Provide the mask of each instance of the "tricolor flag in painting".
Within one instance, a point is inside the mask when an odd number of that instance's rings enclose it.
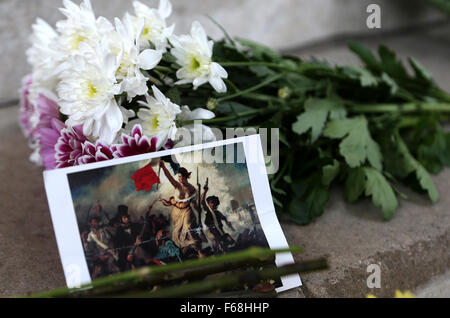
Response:
[[[135,172],[131,177],[131,179],[133,179],[135,183],[135,187],[137,191],[150,191],[153,187],[154,184],[161,184],[160,180],[158,176],[150,164],[149,164]]]

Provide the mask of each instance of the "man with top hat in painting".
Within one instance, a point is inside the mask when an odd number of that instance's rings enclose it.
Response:
[[[122,270],[126,270],[131,269],[131,264],[134,263],[134,258],[133,253],[135,248],[136,242],[140,240],[139,235],[141,231],[141,225],[137,223],[131,221],[131,217],[128,211],[128,206],[124,205],[118,205],[118,214],[119,224],[116,236],[114,241],[118,243],[119,257],[119,265]]]

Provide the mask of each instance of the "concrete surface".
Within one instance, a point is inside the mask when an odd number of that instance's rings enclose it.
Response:
[[[364,297],[368,292],[381,297],[393,297],[395,289],[406,290],[414,290],[437,275],[442,274],[450,268],[450,214],[448,210],[450,199],[443,194],[450,185],[450,171],[447,170],[434,179],[442,195],[441,203],[432,206],[416,197],[413,201],[403,201],[394,219],[389,222],[382,221],[379,213],[369,202],[364,201],[356,205],[349,205],[342,201],[340,191],[335,191],[323,217],[313,224],[305,227],[283,224],[283,228],[289,242],[304,245],[305,253],[295,258],[299,260],[328,255],[332,268],[325,272],[305,275],[302,277],[305,285],[302,291],[306,297]],[[369,289],[366,282],[369,275],[366,267],[371,264],[378,264],[381,269],[381,289]]]
[[[284,297],[364,297],[368,292],[381,297],[393,297],[395,289],[414,291],[419,297],[448,296],[450,285],[450,198],[447,194],[450,184],[450,170],[446,170],[434,179],[441,195],[441,202],[432,206],[422,197],[411,194],[410,201],[401,200],[399,210],[392,221],[386,223],[381,219],[380,212],[367,201],[352,205],[345,203],[339,190],[335,190],[323,216],[311,225],[302,227],[287,223],[282,224],[289,243],[305,246],[305,253],[297,256],[296,260],[304,260],[327,255],[331,265],[330,271],[303,275],[304,287],[280,295]],[[3,182],[0,187],[0,296],[15,295],[27,292],[48,289],[64,285],[64,281],[43,187],[41,170],[26,160],[29,152],[16,124],[17,107],[0,109],[0,178]],[[448,37],[448,29],[442,29],[395,37],[371,40],[366,43],[373,47],[379,42],[384,42],[396,49],[402,56],[411,55],[424,64],[443,87],[450,91],[450,69]],[[304,57],[314,54],[334,62],[356,62],[341,44],[330,47],[310,49],[299,53]],[[367,287],[366,281],[369,274],[366,270],[369,264],[379,264],[381,269],[381,289],[371,289]]]
[[[450,275],[444,276],[445,280],[436,278],[450,269],[450,215],[449,211],[450,197],[445,194],[450,185],[450,170],[446,170],[434,179],[441,194],[441,203],[432,206],[422,198],[412,195],[411,201],[401,201],[400,207],[392,222],[383,222],[379,213],[367,200],[355,205],[348,205],[343,201],[341,192],[335,190],[324,215],[311,225],[302,227],[286,223],[281,224],[289,243],[304,246],[306,252],[298,256],[295,260],[304,260],[327,255],[330,261],[331,270],[302,276],[304,285],[301,289],[283,293],[281,297],[363,297],[367,293],[372,293],[380,297],[391,297],[395,289],[410,290],[423,286],[417,294],[422,297],[449,295]],[[55,288],[65,284],[44,191],[41,170],[28,161],[29,150],[14,121],[17,115],[17,107],[13,107],[0,110],[0,180],[4,181],[0,187],[0,296],[18,295],[28,292]],[[368,275],[366,271],[368,264],[379,264],[381,268],[381,290],[369,290],[366,284]]]
[[[0,111],[0,174],[2,182],[0,188],[0,296],[6,296],[23,294],[30,291],[51,289],[65,284],[63,274],[45,195],[41,170],[28,161],[29,151],[16,122],[17,115],[16,108],[7,108]]]
[[[418,287],[415,292],[415,296],[422,298],[450,298],[450,270],[448,272],[442,275],[435,277],[428,283]]]
[[[368,0],[278,0],[266,1],[261,5],[262,0],[172,0],[174,7],[174,13],[170,21],[177,24],[176,33],[185,33],[194,19],[201,20],[210,35],[216,38],[223,36],[221,31],[210,22],[204,15],[210,15],[227,29],[232,36],[237,35],[259,41],[277,48],[288,48],[311,41],[343,33],[365,32],[372,33],[377,31],[367,29],[366,22],[368,14],[366,10],[367,6],[375,1]],[[63,17],[57,9],[61,6],[62,0],[1,0],[0,8],[0,78],[9,78],[0,87],[0,103],[17,98],[17,92],[23,76],[29,71],[24,52],[29,45],[28,40],[31,30],[31,25],[38,16],[52,24]],[[399,1],[379,0],[375,2],[381,6],[382,31],[409,26],[415,26],[424,22],[439,19],[443,16],[434,9],[427,6],[423,0]],[[117,16],[121,17],[127,10],[132,11],[132,0],[91,0],[97,14],[111,18]],[[145,3],[156,6],[159,0],[141,0]],[[78,3],[82,0],[73,0]]]

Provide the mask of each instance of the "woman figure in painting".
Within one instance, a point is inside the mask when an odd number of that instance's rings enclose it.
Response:
[[[161,199],[161,200],[165,206],[172,206],[171,218],[173,227],[172,232],[172,240],[181,250],[183,255],[188,257],[194,254],[200,258],[204,257],[201,251],[202,237],[201,221],[197,219],[196,213],[192,207],[198,208],[196,203],[197,193],[195,187],[187,181],[190,178],[191,172],[184,168],[180,168],[178,174],[178,181],[173,177],[166,167],[163,160],[160,161],[160,166],[167,178],[176,190],[176,195],[171,197],[170,200]]]

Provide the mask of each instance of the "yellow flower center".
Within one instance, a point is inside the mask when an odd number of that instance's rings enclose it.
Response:
[[[193,72],[197,71],[198,69],[199,67],[200,69],[201,64],[196,57],[193,56],[191,59],[189,66],[190,71]]]
[[[79,48],[79,44],[80,42],[84,42],[88,39],[87,38],[81,35],[78,34],[74,36],[71,41],[71,49],[74,50],[78,50]]]
[[[120,65],[118,69],[117,70],[116,75],[120,76],[124,76],[124,77],[128,76],[129,70],[132,70],[135,66],[131,61],[129,57],[129,54],[125,52]]]
[[[98,93],[98,89],[94,84],[92,81],[88,81],[86,84],[85,88],[86,94],[85,93],[86,99],[90,99],[94,98],[97,94]]]
[[[153,130],[157,130],[159,126],[159,115],[156,115],[152,117],[151,122],[151,126]]]
[[[147,25],[146,25],[143,30],[142,35],[143,37],[147,37],[150,33],[150,31],[151,31],[149,26]]]

